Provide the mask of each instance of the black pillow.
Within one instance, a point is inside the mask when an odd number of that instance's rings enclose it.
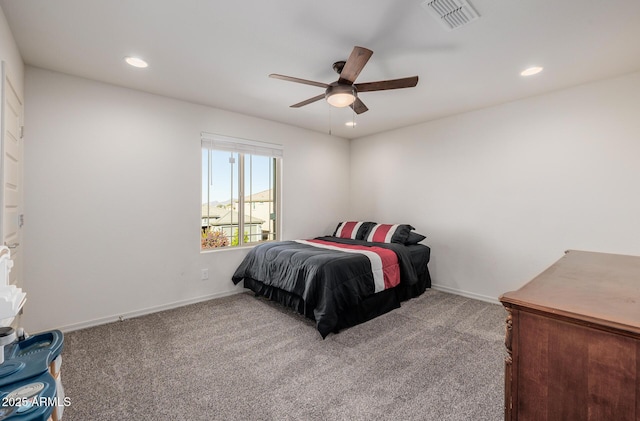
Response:
[[[417,244],[427,238],[424,235],[411,231],[408,236],[407,240],[405,241],[405,245],[412,245]]]

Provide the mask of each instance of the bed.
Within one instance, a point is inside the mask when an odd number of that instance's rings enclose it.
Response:
[[[408,242],[408,232],[414,228],[406,224],[400,235],[387,233],[385,238],[368,235],[374,227],[382,224],[368,223],[346,233],[340,231],[341,225],[357,222],[340,223],[334,235],[305,240],[271,242],[259,244],[250,251],[234,273],[232,280],[236,285],[244,280],[244,286],[259,296],[263,296],[289,307],[315,321],[317,329],[323,338],[330,333],[365,322],[399,307],[401,302],[420,295],[432,285],[427,264],[430,258],[430,248],[414,240],[426,237],[419,235]],[[400,225],[393,225],[397,232]]]

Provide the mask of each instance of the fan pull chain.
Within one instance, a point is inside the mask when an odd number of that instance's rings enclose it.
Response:
[[[351,124],[352,129],[354,129],[356,124],[355,121],[355,115],[356,115],[355,111],[355,107],[352,107],[352,126]]]

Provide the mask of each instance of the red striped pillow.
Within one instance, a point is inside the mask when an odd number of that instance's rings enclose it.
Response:
[[[362,240],[371,226],[376,224],[373,222],[351,221],[344,222],[340,222],[337,227],[333,235],[335,237],[342,238],[355,239]]]
[[[372,242],[389,243],[405,243],[412,229],[414,229],[411,225],[405,224],[377,224],[371,228],[366,235],[366,241]]]

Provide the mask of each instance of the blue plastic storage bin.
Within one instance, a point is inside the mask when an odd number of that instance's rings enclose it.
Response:
[[[13,421],[47,421],[52,414],[57,404],[55,380],[47,371],[40,375],[17,382],[8,384],[0,387],[0,420]]]
[[[46,420],[50,417],[56,406],[60,404],[56,388],[56,381],[49,372],[50,365],[61,353],[63,348],[64,336],[58,329],[34,335],[25,340],[14,342],[4,347],[4,363],[0,365],[0,421],[9,420],[31,421]]]

